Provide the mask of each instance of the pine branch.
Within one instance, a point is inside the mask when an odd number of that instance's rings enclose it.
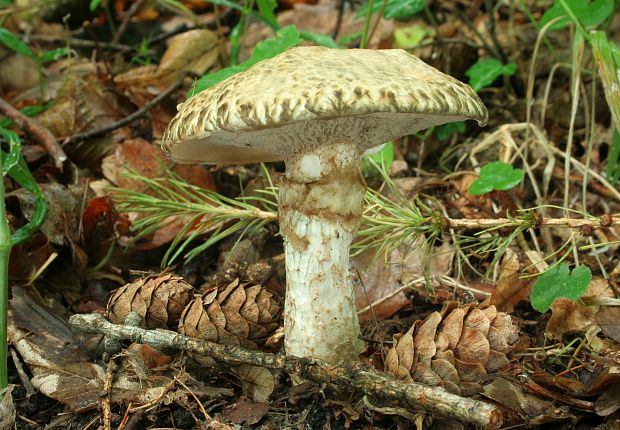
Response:
[[[244,234],[272,222],[277,222],[277,188],[273,185],[258,191],[256,196],[232,198],[190,184],[168,170],[168,177],[151,179],[129,172],[129,178],[143,183],[147,191],[143,192],[119,188],[111,188],[111,194],[120,212],[134,212],[141,215],[132,225],[136,241],[180,219],[185,219],[185,227],[178,234],[165,256],[163,265],[169,264],[190,248],[190,243],[200,236],[210,233],[206,241],[188,251],[184,258],[190,260],[220,240],[235,234]],[[620,216],[607,214],[598,217],[586,216],[577,212],[581,218],[561,218],[539,217],[534,208],[521,211],[516,217],[485,219],[459,219],[449,218],[420,201],[411,201],[403,196],[384,170],[380,168],[389,196],[369,188],[365,196],[366,204],[361,227],[353,247],[356,254],[371,248],[377,249],[377,255],[387,255],[393,250],[404,244],[422,240],[431,244],[448,230],[470,231],[479,230],[475,235],[463,236],[459,241],[459,245],[481,253],[495,252],[493,264],[497,263],[507,248],[521,232],[535,228],[560,228],[577,229],[582,236],[591,236],[595,230],[620,226]],[[272,184],[271,179],[267,176],[267,183]],[[497,234],[500,230],[508,233]]]

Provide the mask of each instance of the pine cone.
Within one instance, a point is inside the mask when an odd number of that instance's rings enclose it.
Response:
[[[163,328],[176,329],[181,313],[192,297],[192,286],[185,282],[183,278],[174,276],[169,273],[144,277],[113,291],[107,306],[109,320],[116,324],[123,324],[128,314],[133,311],[138,313],[143,317],[145,329]]]
[[[510,362],[506,356],[512,349],[518,338],[518,329],[509,315],[503,312],[498,312],[495,306],[483,307],[472,304],[458,306],[457,302],[450,302],[439,312],[433,312],[423,321],[416,321],[406,333],[394,335],[394,345],[388,352],[386,359],[386,369],[401,379],[420,382],[433,386],[442,386],[448,391],[463,395],[472,395],[481,390],[481,386],[488,378],[488,373],[495,372]]]
[[[239,284],[238,278],[222,290],[213,288],[205,292],[202,296],[191,301],[184,310],[179,323],[178,331],[184,335],[218,343],[226,344],[241,345],[248,348],[255,348],[279,327],[278,321],[282,308],[280,300],[271,292],[260,285],[252,284]]]

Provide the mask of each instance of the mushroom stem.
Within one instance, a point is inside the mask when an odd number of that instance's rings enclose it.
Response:
[[[287,281],[287,288],[284,314],[285,348],[288,355],[319,358],[332,363],[343,363],[357,361],[362,348],[353,287],[349,278],[349,250],[352,239],[359,226],[363,205],[365,182],[359,171],[361,152],[353,143],[338,143],[330,145],[317,145],[311,149],[286,160],[287,173],[280,183],[279,193],[280,229],[284,237]]]

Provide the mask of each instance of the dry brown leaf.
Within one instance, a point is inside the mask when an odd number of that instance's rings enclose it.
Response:
[[[170,39],[168,47],[164,53],[158,66],[151,65],[134,68],[115,77],[115,83],[121,88],[129,93],[136,92],[138,87],[144,89],[150,86],[156,87],[161,89],[173,83],[182,72],[190,72],[197,75],[203,75],[217,60],[219,53],[219,47],[218,36],[213,32],[207,29],[193,29],[180,34]],[[158,94],[151,90],[147,90],[154,95]]]
[[[190,72],[196,75],[202,75],[217,62],[220,51],[219,42],[216,34],[206,29],[192,29],[172,38],[169,45],[162,58],[159,66],[150,65],[133,68],[115,77],[115,84],[138,107],[144,106],[162,91],[174,83],[183,72]],[[154,137],[159,138],[163,135],[165,128],[176,112],[165,104],[159,104],[149,111]]]
[[[86,349],[80,338],[76,336],[66,321],[53,313],[33,299],[25,289],[14,285],[11,306],[12,317],[8,326],[9,339],[27,365],[32,375],[31,384],[44,394],[66,405],[73,411],[83,411],[97,407],[101,400],[100,394],[105,376],[105,369],[92,362],[92,358],[86,354]],[[117,378],[114,391],[118,400],[134,399],[142,393],[144,388],[141,383],[125,378]]]
[[[563,408],[559,408],[553,403],[524,392],[519,384],[500,377],[498,377],[484,387],[484,395],[511,410],[530,425],[540,425],[546,423],[570,419],[574,417]],[[503,424],[510,424],[510,421]]]
[[[0,45],[0,58],[3,58],[0,62],[0,89],[4,91],[14,91],[21,92],[30,88],[35,87],[38,83],[37,62],[32,58],[21,54],[13,53],[3,45]]]
[[[620,345],[620,307],[616,306],[601,306],[599,311],[596,316],[596,321],[605,335],[614,340]]]
[[[15,428],[16,410],[13,399],[12,392],[15,386],[13,385],[8,385],[5,389],[0,392],[2,399],[0,402],[0,429],[11,429]]]
[[[381,320],[390,317],[400,310],[410,305],[410,301],[404,292],[416,288],[412,285],[406,289],[401,287],[413,281],[423,279],[426,273],[432,278],[450,273],[454,251],[447,243],[428,252],[428,246],[420,239],[418,242],[405,244],[391,252],[387,261],[381,256],[377,256],[374,250],[368,250],[351,258],[353,284],[355,289],[356,305],[358,310],[366,310],[358,315],[361,320],[371,319],[375,318]],[[372,309],[367,309],[372,304]]]
[[[557,298],[551,307],[552,314],[547,324],[545,333],[548,338],[555,340],[561,340],[564,334],[568,332],[584,332],[591,326],[596,323],[596,316],[600,308],[599,306],[587,306],[575,301],[565,298]],[[613,297],[613,293],[609,286],[608,281],[602,278],[594,278],[590,283],[586,292],[584,293],[583,298],[596,297]]]
[[[88,257],[80,245],[80,237],[79,233],[80,215],[82,208],[82,201],[84,190],[84,185],[80,183],[73,185],[64,186],[57,182],[38,184],[44,194],[47,207],[47,216],[39,229],[52,244],[60,246],[66,246],[71,250],[73,269],[74,273],[81,273],[86,269]],[[36,208],[36,197],[24,188],[20,188],[8,194],[7,199],[18,198],[21,210],[27,220],[31,220]]]
[[[114,122],[126,116],[127,112],[121,108],[116,97],[106,89],[99,79],[94,75],[78,76],[74,74],[69,74],[62,88],[55,99],[55,103],[48,109],[36,116],[37,121],[47,128],[60,140],[78,133],[86,132],[108,126]],[[88,166],[98,165],[99,160],[112,151],[114,140],[108,136],[100,138],[90,139],[86,142],[67,146],[63,148],[75,163],[83,163]],[[114,135],[117,136],[122,135],[122,131],[117,130]]]
[[[499,269],[499,278],[490,298],[488,303],[496,306],[498,310],[509,313],[513,312],[517,304],[522,301],[528,301],[531,288],[536,279],[531,277],[523,278],[520,272],[521,267],[518,255],[508,247]]]
[[[119,187],[139,191],[149,192],[142,182],[130,179],[124,176],[128,169],[142,176],[149,178],[156,178],[165,175],[165,166],[169,164],[160,148],[140,138],[126,140],[116,146],[114,154],[103,159],[102,168],[105,178]],[[155,248],[166,244],[175,239],[191,217],[187,216],[174,220],[134,245],[138,249],[143,250]],[[172,171],[180,176],[190,183],[204,189],[216,190],[214,177],[206,166],[195,164],[190,165],[177,165],[172,167]],[[135,219],[139,214],[130,214],[130,219]]]
[[[237,402],[230,407],[225,409],[223,413],[224,418],[234,423],[242,425],[251,426],[256,424],[268,413],[269,409],[268,403],[262,402],[255,402],[247,399],[242,395]]]
[[[256,402],[266,402],[275,389],[275,379],[269,370],[261,367],[247,365],[243,365],[233,369],[234,373],[238,376],[241,382],[244,394],[248,395]]]

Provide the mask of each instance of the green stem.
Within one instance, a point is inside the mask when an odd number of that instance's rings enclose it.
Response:
[[[44,90],[43,71],[43,67],[41,59],[38,54],[36,58],[37,63],[38,77],[39,99],[39,103],[43,104],[45,99],[44,96]]]
[[[8,268],[9,258],[12,246],[11,239],[11,235],[6,214],[4,180],[0,184],[0,390],[6,388],[8,384],[7,357],[7,323],[8,301]]]
[[[370,22],[372,17],[374,4],[374,0],[369,0],[368,2],[368,6],[367,13],[365,18],[364,27],[360,43],[360,48],[365,48],[367,44],[367,40],[369,32]]]
[[[103,8],[105,17],[108,24],[109,29],[113,38],[116,33],[116,29],[111,11],[109,7],[110,6],[106,4]]]

